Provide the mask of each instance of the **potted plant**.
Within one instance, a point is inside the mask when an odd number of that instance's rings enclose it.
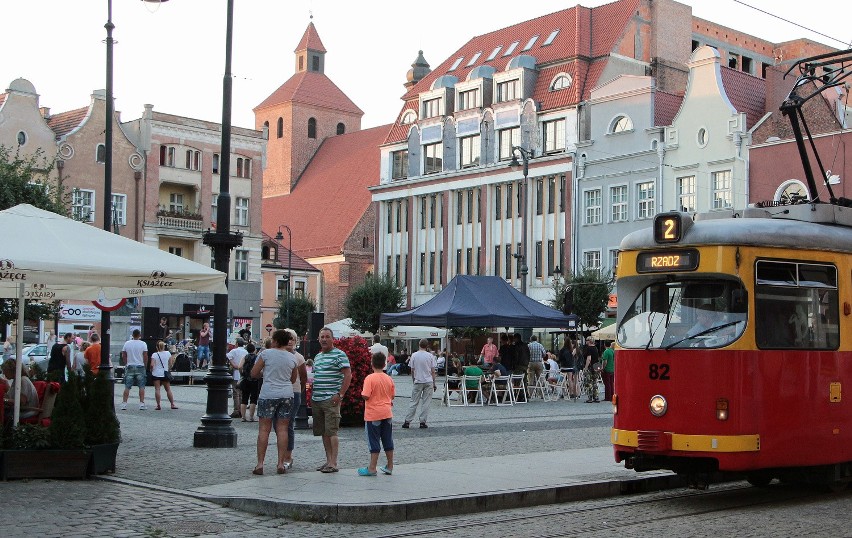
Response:
[[[91,452],[85,448],[85,437],[84,414],[80,400],[81,388],[76,375],[72,374],[67,382],[59,391],[50,426],[46,428],[40,425],[20,425],[13,434],[11,441],[12,449],[4,451],[2,478],[85,478],[89,476]]]
[[[86,414],[85,435],[85,444],[90,447],[92,454],[92,472],[96,474],[111,473],[115,471],[115,465],[118,447],[120,442],[120,426],[114,411],[113,396],[110,383],[105,373],[99,373],[94,376],[86,365],[85,384],[86,388],[84,401]]]

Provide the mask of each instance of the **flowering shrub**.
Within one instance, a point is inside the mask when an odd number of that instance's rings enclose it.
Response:
[[[335,347],[345,352],[350,362],[352,378],[348,389],[343,398],[341,409],[342,422],[348,424],[356,424],[363,423],[364,403],[361,394],[365,378],[372,372],[371,359],[368,342],[364,339],[356,336],[335,340]]]

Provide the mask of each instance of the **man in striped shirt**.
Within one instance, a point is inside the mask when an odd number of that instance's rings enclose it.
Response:
[[[527,372],[528,376],[528,386],[530,389],[534,386],[536,381],[543,370],[543,364],[545,353],[546,352],[543,346],[539,343],[536,335],[532,335],[528,345],[530,358]]]
[[[351,369],[347,355],[341,350],[334,347],[334,337],[331,329],[324,327],[319,334],[321,352],[314,357],[312,393],[313,432],[315,436],[322,436],[327,462],[316,469],[326,474],[338,471],[337,461],[339,444],[338,433],[341,414],[341,402],[349,387],[351,379]]]

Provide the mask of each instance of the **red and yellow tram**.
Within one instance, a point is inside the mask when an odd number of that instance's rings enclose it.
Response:
[[[690,474],[730,471],[748,472],[752,481],[765,482],[795,469],[820,467],[831,481],[842,481],[852,473],[852,336],[852,208],[809,204],[767,208],[750,208],[731,218],[695,218],[682,212],[657,215],[653,228],[628,235],[622,243],[618,279],[619,305],[617,339],[620,346],[613,404],[615,413],[611,437],[616,459],[637,470],[664,469]]]

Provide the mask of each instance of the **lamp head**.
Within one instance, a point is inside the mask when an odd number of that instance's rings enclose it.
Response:
[[[276,240],[279,241],[283,240],[283,235],[280,229],[279,229],[275,237]]]
[[[557,265],[553,270],[553,274],[558,277],[561,277],[562,273],[561,267]]]
[[[517,169],[520,165],[518,161],[516,153],[513,151],[511,160],[509,163],[509,167],[513,169]]]

